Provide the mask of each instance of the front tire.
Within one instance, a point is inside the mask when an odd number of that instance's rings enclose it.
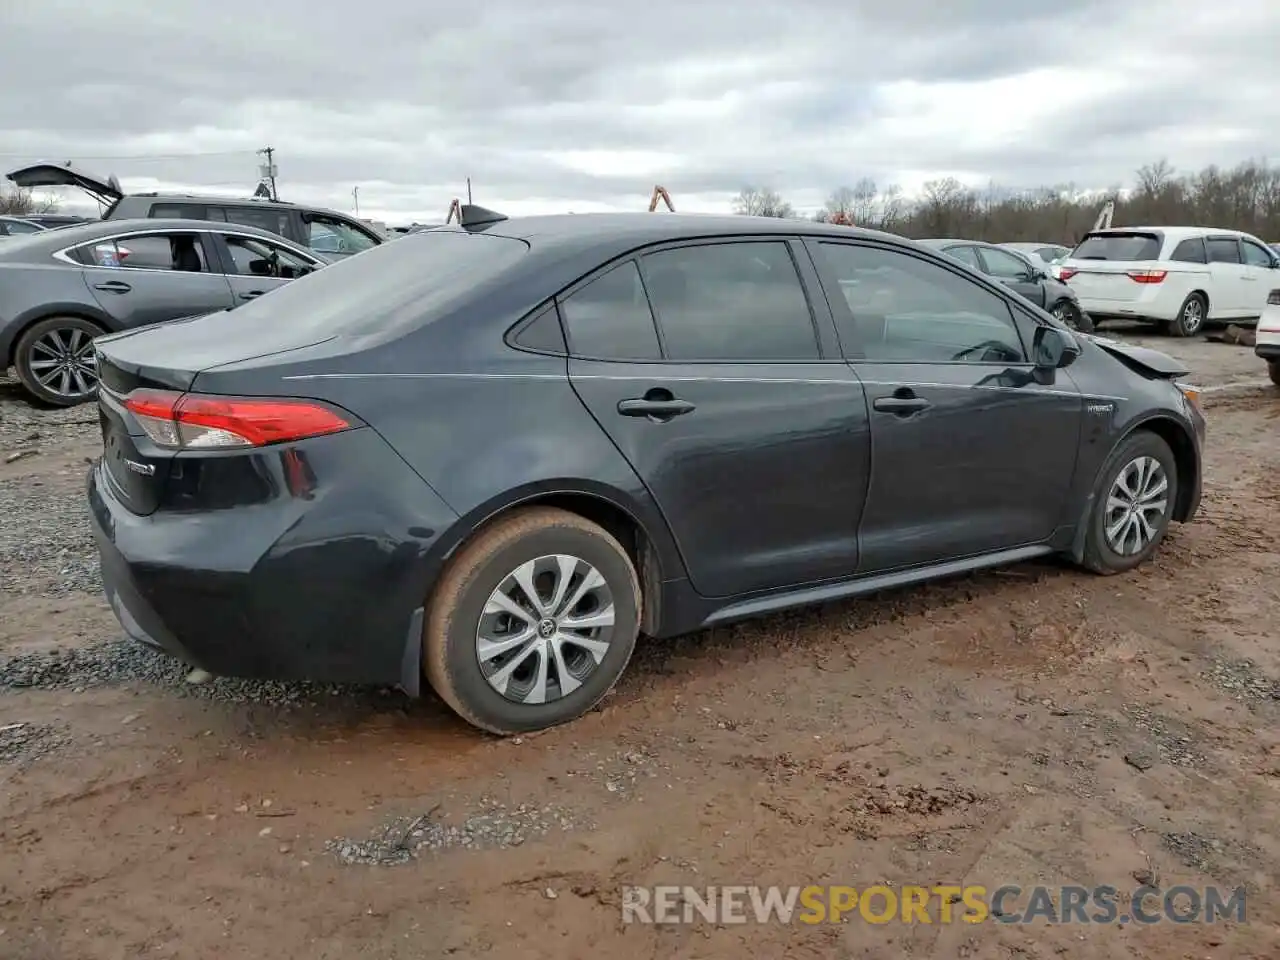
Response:
[[[576,719],[591,709],[613,688],[629,661],[637,640],[643,600],[635,567],[623,546],[603,528],[573,513],[554,508],[534,507],[512,512],[485,529],[450,561],[430,600],[423,636],[425,673],[431,686],[455,712],[474,726],[503,736],[544,729]]]
[[[1166,534],[1177,498],[1177,467],[1173,453],[1165,441],[1150,431],[1139,430],[1125,439],[1113,452],[1098,480],[1089,517],[1083,559],[1084,566],[1096,573],[1110,575],[1132,570],[1150,558]]]
[[[45,404],[58,407],[70,407],[93,400],[98,390],[98,380],[92,340],[106,331],[91,321],[77,317],[52,317],[36,323],[19,338],[14,351],[14,367],[23,386],[32,397]]]
[[[1189,294],[1183,302],[1176,318],[1169,326],[1169,331],[1177,337],[1189,337],[1194,336],[1201,332],[1207,319],[1208,304],[1203,294],[1197,293]]]
[[[1095,325],[1090,317],[1069,301],[1063,300],[1056,304],[1051,311],[1053,315],[1071,329],[1081,333],[1090,334],[1095,333]]]

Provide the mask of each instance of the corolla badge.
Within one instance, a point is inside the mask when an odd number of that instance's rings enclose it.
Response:
[[[144,476],[153,476],[156,468],[152,465],[138,462],[122,457],[122,462],[131,470]]]

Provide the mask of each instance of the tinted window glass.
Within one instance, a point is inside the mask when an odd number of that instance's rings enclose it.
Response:
[[[814,360],[820,355],[808,302],[787,244],[782,241],[757,241],[693,246],[657,252],[643,258],[646,283],[662,333],[667,358],[675,360]]]
[[[78,249],[78,259],[87,264],[100,267],[130,269],[167,270],[186,272],[208,272],[202,243],[196,234],[156,234],[95,241]]]
[[[986,264],[988,273],[997,278],[1018,280],[1029,277],[1031,266],[1027,261],[1014,254],[989,248],[983,248],[981,252],[982,257]]]
[[[42,228],[36,224],[25,222],[21,220],[9,220],[4,222],[10,235],[23,235],[43,232]]]
[[[1203,238],[1197,237],[1184,240],[1178,243],[1169,259],[1176,262],[1206,263],[1207,261]]]
[[[1071,259],[1115,261],[1132,261],[1155,260],[1159,258],[1161,242],[1159,235],[1153,233],[1133,232],[1110,232],[1087,235],[1071,254]]]
[[[259,298],[238,307],[235,312],[244,318],[243,330],[250,330],[254,319],[261,316],[262,328],[280,332],[279,317],[289,317],[288,340],[302,345],[333,336],[377,336],[384,339],[434,321],[512,267],[530,249],[525,241],[501,236],[450,229],[409,235],[394,243],[383,244],[361,256],[344,258],[309,275],[301,281],[282,285],[268,297]],[[283,342],[278,332],[271,334],[276,349]]]
[[[159,219],[192,219],[203,220],[207,218],[207,209],[204,205],[196,204],[162,203],[157,203],[150,206],[149,217]]]
[[[274,233],[288,236],[289,212],[267,208],[229,205],[225,209],[225,215],[228,222],[253,226]]]
[[[254,276],[282,279],[295,279],[313,271],[316,265],[297,256],[284,247],[254,238],[231,235],[224,235],[237,275]]]
[[[1207,238],[1206,243],[1209,263],[1241,263],[1238,243],[1234,238]]]
[[[1064,247],[1043,247],[1035,251],[1036,255],[1047,263],[1051,263],[1067,255],[1070,251]]]
[[[974,281],[923,260],[902,253],[876,248],[825,242],[819,245],[828,269],[838,281],[852,313],[860,347],[867,360],[911,362],[1023,362],[1026,356],[1007,302]]]
[[[551,304],[520,329],[513,338],[513,342],[522,347],[535,351],[564,355],[567,350],[558,312],[555,305]]]
[[[600,276],[561,302],[561,310],[571,351],[578,356],[624,360],[659,359],[661,354],[653,319],[635,261],[628,261]]]
[[[951,247],[944,251],[948,255],[961,262],[979,271],[983,269],[976,252],[975,248],[968,246]]]
[[[1270,267],[1273,261],[1272,255],[1260,245],[1242,238],[1241,243],[1245,263],[1249,265],[1266,267]]]
[[[331,218],[313,217],[308,225],[309,235],[309,246],[318,252],[345,255],[357,253],[377,245],[372,237],[350,224]]]

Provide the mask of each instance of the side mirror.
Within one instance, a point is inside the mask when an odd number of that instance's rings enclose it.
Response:
[[[1036,329],[1033,340],[1032,361],[1036,369],[1042,371],[1051,371],[1069,366],[1081,353],[1079,345],[1068,331],[1054,326],[1041,326]]]

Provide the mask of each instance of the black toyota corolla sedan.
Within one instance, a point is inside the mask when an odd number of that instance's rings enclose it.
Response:
[[[504,735],[564,723],[592,708],[619,679],[640,636],[663,637],[747,617],[1057,553],[1099,574],[1123,573],[1148,559],[1172,522],[1190,521],[1200,503],[1203,420],[1183,368],[1164,354],[1078,334],[994,281],[929,248],[895,236],[797,221],[689,215],[574,215],[518,220],[467,207],[461,225],[410,235],[319,271],[230,312],[97,339],[104,455],[91,471],[87,492],[109,601],[130,635],[216,674],[396,684],[417,695],[423,678],[468,722]]]

